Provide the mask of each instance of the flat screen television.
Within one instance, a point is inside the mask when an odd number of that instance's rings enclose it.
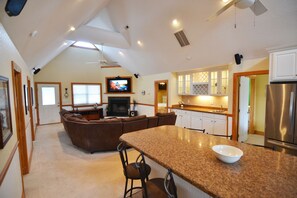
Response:
[[[132,91],[132,84],[131,77],[114,77],[110,78],[106,78],[106,81],[107,93],[131,93]]]

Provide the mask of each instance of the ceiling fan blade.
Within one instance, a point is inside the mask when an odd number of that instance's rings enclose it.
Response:
[[[259,1],[261,0],[256,0],[255,2],[250,8],[256,16],[258,16],[266,12],[267,10],[267,8]]]
[[[208,18],[207,21],[211,21],[221,14],[229,8],[235,3],[239,0],[233,0],[228,3],[213,15]]]

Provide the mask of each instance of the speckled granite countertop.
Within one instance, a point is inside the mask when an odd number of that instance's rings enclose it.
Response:
[[[208,135],[174,126],[162,126],[125,134],[120,137],[120,140],[124,141],[139,151],[143,151],[145,155],[166,168],[171,168],[173,172],[203,191],[214,197],[270,197],[292,197],[297,198],[297,157],[284,154],[262,148],[236,142],[213,136]],[[216,159],[211,149],[212,145],[225,144],[234,146],[240,148],[244,154],[240,160],[233,164],[226,164]]]
[[[208,113],[219,114],[223,115],[227,115],[231,116],[231,115],[225,108],[224,111],[222,111],[218,112],[219,109],[215,108],[200,107],[192,106],[184,106],[183,108],[174,106],[170,108],[173,109],[178,109],[180,110],[195,111]]]

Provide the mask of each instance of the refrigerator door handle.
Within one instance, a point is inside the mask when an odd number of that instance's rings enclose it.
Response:
[[[295,104],[294,106],[295,102],[295,93],[293,92],[291,92],[290,99],[290,104],[289,113],[291,124],[294,125],[294,114]]]

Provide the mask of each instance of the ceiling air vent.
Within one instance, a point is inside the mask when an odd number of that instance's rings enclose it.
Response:
[[[183,47],[189,45],[190,45],[190,44],[183,30],[182,30],[180,31],[179,31],[175,33],[174,34],[178,41],[182,48]]]

